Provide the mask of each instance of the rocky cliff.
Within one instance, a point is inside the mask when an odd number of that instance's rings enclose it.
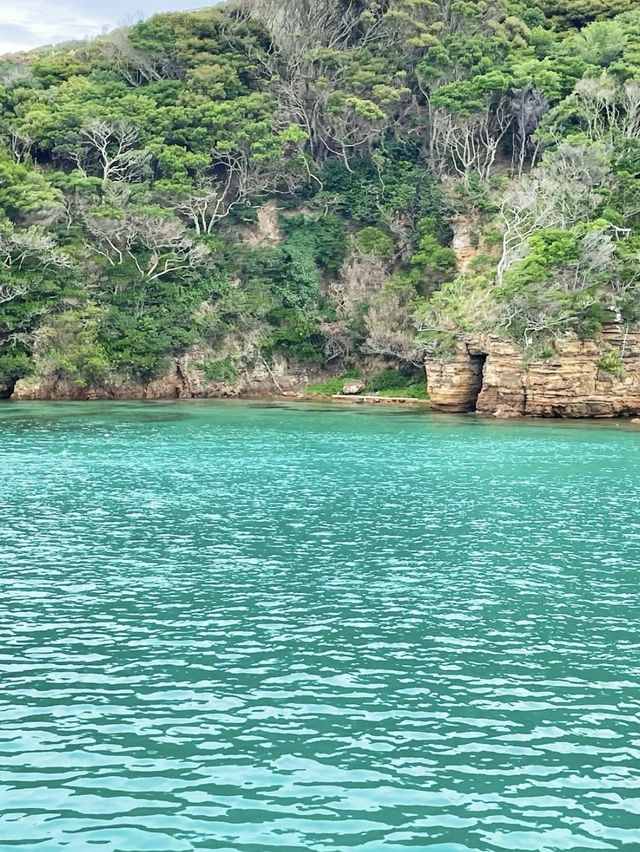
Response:
[[[42,378],[32,377],[18,381],[10,395],[11,400],[97,400],[116,399],[127,400],[189,398],[218,398],[242,396],[267,396],[302,392],[308,384],[332,378],[334,374],[315,365],[292,365],[282,358],[275,358],[271,365],[261,358],[239,370],[234,378],[212,378],[207,375],[206,362],[212,353],[205,347],[194,347],[172,363],[165,374],[145,384],[128,383],[121,378],[99,385],[77,385],[70,381],[53,377]]]
[[[597,339],[585,341],[570,337],[557,340],[544,359],[527,364],[513,343],[488,335],[471,335],[458,343],[454,357],[449,360],[426,359],[427,379],[432,407],[437,410],[452,412],[474,412],[501,417],[533,416],[542,417],[609,417],[640,415],[640,331],[630,332],[617,325],[605,326]]]

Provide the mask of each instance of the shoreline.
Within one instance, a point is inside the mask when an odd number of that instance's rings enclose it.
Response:
[[[329,395],[307,394],[300,394],[293,392],[290,395],[286,393],[278,396],[277,398],[290,399],[307,402],[333,402],[340,403],[349,402],[357,404],[420,405],[433,410],[428,399],[424,399],[412,397],[385,397],[368,394],[337,394]]]
[[[293,391],[281,393],[243,393],[231,395],[207,396],[175,396],[171,395],[147,397],[137,396],[107,396],[93,395],[84,397],[70,396],[60,396],[16,398],[10,397],[0,398],[0,404],[44,403],[61,402],[87,403],[102,402],[108,403],[127,402],[206,402],[243,400],[336,403],[403,405],[422,406],[432,410],[428,399],[409,397],[379,397],[372,395],[350,395],[342,394],[330,395],[306,394]]]
[[[328,395],[306,394],[292,391],[281,393],[251,393],[221,396],[168,396],[147,398],[139,397],[88,397],[84,398],[56,397],[25,399],[0,398],[0,407],[4,404],[59,403],[189,403],[241,402],[304,403],[370,406],[382,406],[421,408],[426,412],[439,416],[460,417],[468,418],[486,423],[521,423],[547,425],[565,423],[602,425],[606,424],[627,425],[640,428],[640,416],[628,417],[623,416],[573,417],[568,416],[554,417],[523,415],[509,417],[483,414],[477,411],[457,412],[443,411],[433,407],[429,400],[410,397],[379,397],[372,395],[350,395],[344,394]]]

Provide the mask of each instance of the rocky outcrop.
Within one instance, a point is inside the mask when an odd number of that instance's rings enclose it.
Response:
[[[219,361],[221,356],[205,346],[195,346],[173,362],[165,374],[145,384],[129,382],[117,377],[103,384],[94,386],[78,385],[71,381],[53,377],[31,377],[17,382],[11,395],[11,400],[106,400],[111,399],[130,400],[186,398],[216,398],[259,395],[273,395],[302,393],[308,384],[325,381],[336,376],[335,370],[329,371],[317,365],[291,364],[281,357],[275,357],[270,363],[259,357],[243,362],[239,361],[237,375],[227,378],[208,378],[207,363]]]
[[[431,406],[437,410],[455,412],[475,411],[500,417],[533,416],[542,417],[613,417],[637,415],[640,411],[640,331],[629,332],[617,325],[606,326],[595,340],[583,341],[571,336],[557,340],[545,359],[527,364],[518,350],[511,342],[489,335],[473,335],[458,343],[454,357],[447,362],[428,358],[426,366]]]
[[[361,304],[370,300],[390,278],[390,266],[388,262],[375,256],[357,251],[352,251],[347,256],[339,270],[335,280],[328,286],[328,293],[340,306],[342,314],[352,314]]]
[[[356,395],[362,393],[365,387],[365,383],[360,380],[354,380],[345,383],[342,388],[342,395]]]
[[[80,385],[68,380],[52,378],[46,379],[31,377],[17,381],[10,398],[14,401],[37,400],[103,400],[112,399],[131,400],[180,398],[190,396],[178,366],[174,365],[166,374],[145,384],[128,383],[123,380],[114,380],[102,385]]]
[[[459,343],[456,348],[455,356],[450,359],[427,359],[426,367],[429,396],[432,407],[441,411],[455,413],[463,413],[475,410],[483,379],[484,356],[472,355],[472,351],[466,343]]]
[[[465,273],[476,258],[485,255],[499,255],[499,246],[487,242],[483,232],[481,219],[477,216],[466,216],[459,213],[450,220],[453,236],[451,246],[456,256],[458,272]]]
[[[276,244],[282,242],[283,236],[279,221],[279,211],[274,201],[270,201],[261,205],[256,208],[256,224],[246,228],[241,235],[243,242],[253,247]]]

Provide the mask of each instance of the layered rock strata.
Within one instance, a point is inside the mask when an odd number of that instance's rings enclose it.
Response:
[[[617,325],[604,326],[597,339],[584,341],[570,336],[557,340],[546,358],[528,364],[513,343],[488,335],[472,335],[458,343],[454,357],[448,361],[428,359],[426,366],[431,406],[437,410],[452,412],[476,412],[499,417],[534,416],[539,417],[613,417],[638,415],[640,411],[640,331],[629,331]]]

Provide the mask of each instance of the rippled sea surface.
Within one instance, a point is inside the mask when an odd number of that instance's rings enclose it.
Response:
[[[184,850],[362,852],[504,850],[640,850],[640,430],[613,423],[596,426],[492,423],[401,409],[220,403],[82,404],[6,404],[0,408],[0,849],[83,852],[180,852]]]

